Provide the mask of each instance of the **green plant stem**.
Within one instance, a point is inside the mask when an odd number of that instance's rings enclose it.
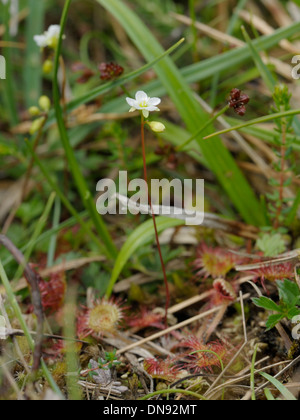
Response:
[[[145,135],[145,120],[143,114],[141,117],[141,128],[142,150],[143,161],[144,173],[144,179],[147,185],[149,205],[151,209],[152,216],[155,234],[156,241],[159,255],[162,269],[163,273],[165,288],[166,294],[165,317],[165,324],[167,329],[167,319],[168,311],[170,303],[170,294],[167,276],[166,270],[162,254],[157,227],[155,214],[154,214],[149,190],[146,159]]]
[[[175,393],[187,395],[204,401],[207,399],[201,395],[191,391],[182,389],[163,389],[165,390],[156,391],[145,396],[139,399],[140,400],[147,400],[155,396],[163,394],[173,394]]]
[[[175,147],[177,152],[181,151],[194,140],[198,138],[201,133],[222,115],[229,109],[229,105],[226,105],[225,107],[212,117],[194,134],[185,142],[179,146]]]
[[[87,209],[96,229],[98,234],[105,246],[107,255],[112,259],[116,257],[118,252],[113,242],[109,232],[103,220],[96,210],[96,205],[92,196],[87,187],[86,182],[82,174],[69,140],[68,132],[67,132],[64,121],[64,117],[60,101],[60,95],[58,78],[58,74],[62,45],[62,39],[66,24],[68,13],[72,0],[66,0],[61,19],[61,31],[55,56],[55,64],[53,82],[53,98],[56,118],[61,139],[66,155],[67,160],[76,185],[78,191],[84,204]]]
[[[193,39],[193,54],[194,62],[198,61],[199,56],[198,58],[197,43],[197,29],[195,23],[196,25],[196,15],[195,4],[195,0],[189,0],[189,10],[190,16],[192,20],[191,30]]]

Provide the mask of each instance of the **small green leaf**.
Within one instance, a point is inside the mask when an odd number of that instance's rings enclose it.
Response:
[[[291,320],[295,317],[299,315],[300,315],[300,309],[296,308],[298,307],[294,307],[290,309],[287,314],[287,318],[290,320]]]
[[[252,299],[255,305],[262,308],[273,311],[278,312],[281,314],[285,312],[284,311],[283,308],[278,305],[270,299],[263,296],[259,298],[254,298]]]
[[[299,302],[300,295],[300,291],[298,286],[296,283],[287,279],[283,281],[285,282],[279,281],[276,282],[279,292],[280,299],[289,307],[294,306]]]
[[[271,315],[267,321],[266,324],[267,331],[269,331],[275,327],[283,318],[284,320],[285,315],[281,314],[276,314],[278,315]]]
[[[286,248],[284,239],[283,238],[281,234],[265,234],[259,239],[258,239],[256,244],[259,249],[263,252],[266,257],[274,257],[284,252]]]

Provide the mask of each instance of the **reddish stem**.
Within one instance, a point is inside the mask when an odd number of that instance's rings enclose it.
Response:
[[[156,222],[156,218],[153,209],[150,195],[149,191],[146,160],[145,138],[145,134],[144,130],[145,124],[144,116],[142,114],[141,123],[141,127],[142,149],[143,160],[144,172],[144,179],[147,185],[148,200],[151,210],[155,234],[156,241],[162,269],[164,278],[165,289],[166,293],[165,319],[165,325],[167,329],[167,325],[168,327],[167,320],[167,315],[170,303],[170,294],[165,265],[162,254]]]

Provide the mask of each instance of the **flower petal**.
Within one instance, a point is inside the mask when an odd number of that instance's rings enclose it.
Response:
[[[138,91],[136,94],[136,100],[138,103],[146,101],[148,101],[148,99],[149,99],[147,94],[143,91]]]
[[[154,106],[148,106],[146,109],[151,112],[156,111],[160,111],[160,109],[158,107]]]
[[[59,37],[60,32],[61,28],[60,25],[50,25],[48,29],[47,34],[49,37],[53,37],[54,36]]]
[[[136,105],[137,105],[135,100],[131,98],[127,97],[129,98],[126,98],[127,103],[132,107],[136,107]]]
[[[47,46],[47,40],[45,36],[43,35],[35,35],[34,38],[34,40],[39,47],[43,48]]]
[[[150,98],[148,101],[148,105],[151,106],[156,106],[160,104],[161,103],[161,99],[160,98],[152,97],[154,98]]]
[[[142,114],[143,112],[144,117],[147,118],[149,117],[149,111],[147,109],[143,109]]]

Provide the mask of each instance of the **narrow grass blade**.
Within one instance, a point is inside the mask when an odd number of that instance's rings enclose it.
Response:
[[[261,58],[259,53],[253,43],[249,36],[244,27],[242,27],[243,34],[248,45],[250,49],[252,56],[260,75],[264,81],[269,90],[273,94],[277,84],[278,84],[278,80],[274,77],[272,73],[266,65]],[[300,134],[300,122],[298,119],[294,119],[293,124],[294,130],[295,128],[296,133]]]
[[[288,117],[300,114],[300,109],[295,109],[297,110],[292,110],[285,112],[272,114],[268,115],[248,121],[244,123],[217,132],[204,137],[204,140],[212,139],[213,138],[220,135],[228,133],[232,131],[238,131],[243,129],[243,128],[258,124],[271,121],[285,117]]]
[[[51,237],[48,250],[47,261],[47,267],[51,267],[54,263],[56,247],[57,239],[57,235],[55,232]],[[61,202],[59,198],[57,197],[55,201],[54,211],[53,218],[53,228],[56,228],[59,224],[60,217],[61,213]]]
[[[260,56],[258,52],[252,42],[245,28],[242,25],[242,29],[243,35],[250,49],[252,57],[255,63],[260,75],[269,89],[271,93],[273,93],[276,83],[276,81],[268,67],[265,65]]]
[[[232,34],[237,23],[239,19],[239,12],[244,9],[248,0],[239,0],[239,1],[236,7],[233,11],[233,13],[230,19],[229,24],[227,30],[227,34]]]
[[[269,388],[265,388],[267,389],[264,389],[264,392],[266,397],[268,401],[276,401]]]
[[[62,47],[62,41],[67,19],[69,8],[71,4],[71,0],[67,0],[64,7],[60,25],[61,29],[57,48],[55,56],[55,66],[53,82],[53,96],[56,118],[61,139],[62,144],[64,148],[67,160],[77,188],[83,202],[90,215],[98,234],[105,246],[110,257],[113,259],[117,256],[117,250],[113,242],[109,232],[102,218],[97,212],[95,203],[90,191],[87,187],[86,182],[71,146],[67,130],[65,126],[63,113],[60,101],[60,95],[58,77],[58,73],[60,62],[60,58]]]
[[[185,67],[179,70],[187,83],[192,83],[204,80],[212,77],[212,68],[214,72],[222,72],[237,67],[251,59],[251,53],[247,44],[245,47],[237,48]],[[179,42],[159,56],[139,69],[132,72],[115,81],[107,83],[94,89],[68,103],[68,110],[70,111],[83,104],[87,103],[121,85],[133,80],[145,72],[165,57],[173,52],[178,46],[182,44],[183,40],[180,40]],[[299,31],[299,22],[288,27],[278,29],[271,35],[265,36],[253,41],[253,44],[258,51],[270,49],[280,41],[293,35]],[[166,90],[159,80],[155,80],[140,87],[151,95],[161,96],[165,94]],[[113,101],[114,105],[113,109],[116,109],[117,104],[121,103],[125,99],[121,98]],[[49,123],[53,123],[53,118],[49,118]]]
[[[287,401],[295,401],[297,400],[291,392],[280,382],[275,378],[264,372],[260,372],[261,377],[262,376],[276,387]]]
[[[24,79],[24,94],[25,104],[27,108],[34,105],[37,105],[39,97],[41,96],[42,75],[41,66],[41,54],[40,49],[36,44],[34,40],[34,35],[43,33],[44,29],[44,15],[46,7],[46,2],[43,0],[35,1],[37,0],[29,0],[28,4],[29,14],[26,23],[25,37],[26,41],[26,49],[23,75]]]
[[[6,78],[5,83],[3,83],[3,89],[4,93],[3,97],[10,122],[11,126],[17,125],[19,120],[18,116],[16,96],[15,93],[15,86],[13,82],[13,75],[14,71],[13,60],[13,48],[5,48],[6,73],[7,77]],[[3,2],[0,5],[0,9],[2,13],[4,24],[6,28],[3,39],[8,42],[12,40],[11,39],[9,33],[9,24],[10,16],[9,9],[10,3],[2,4]]]

